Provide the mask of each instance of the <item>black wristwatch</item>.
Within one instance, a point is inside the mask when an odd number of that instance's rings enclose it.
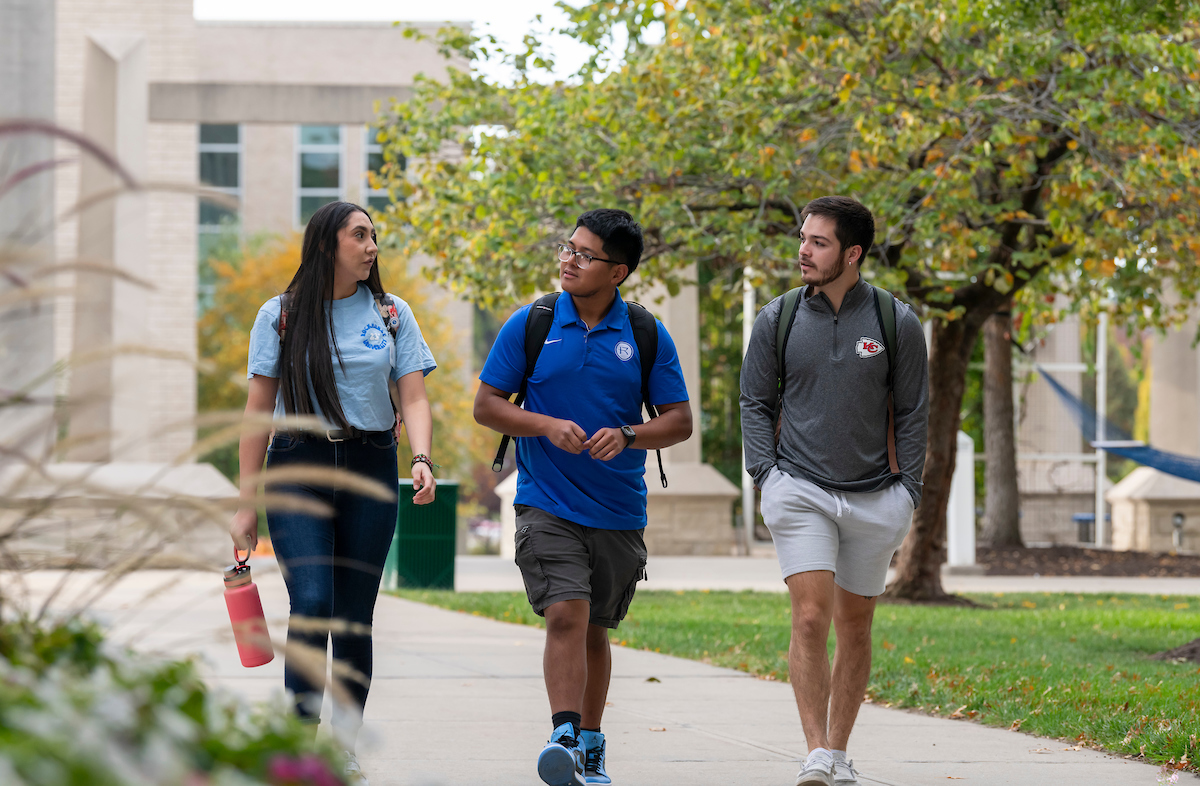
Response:
[[[625,425],[620,428],[622,433],[627,439],[626,447],[632,446],[636,438],[636,434],[631,426]]]

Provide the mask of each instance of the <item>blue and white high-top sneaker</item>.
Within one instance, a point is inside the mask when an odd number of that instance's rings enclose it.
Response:
[[[545,783],[551,786],[584,786],[583,750],[571,723],[565,723],[554,729],[549,740],[540,753],[537,764],[538,774]]]
[[[581,730],[580,742],[584,750],[584,776],[587,784],[610,784],[611,780],[605,770],[605,757],[606,751],[604,734],[595,731]]]

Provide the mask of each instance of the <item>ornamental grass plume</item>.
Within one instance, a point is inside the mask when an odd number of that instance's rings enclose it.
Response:
[[[77,290],[47,285],[77,275],[153,292],[155,283],[81,251],[77,260],[55,261],[50,227],[35,221],[0,239],[0,343],[7,351],[0,379],[0,784],[20,786],[263,786],[284,783],[339,786],[336,750],[317,742],[282,697],[260,704],[205,684],[192,661],[162,660],[115,646],[87,616],[91,608],[130,572],[147,566],[198,569],[211,573],[214,591],[220,587],[218,566],[229,559],[228,521],[239,499],[197,491],[175,479],[216,437],[159,464],[116,464],[110,459],[62,461],[88,440],[109,442],[109,448],[95,454],[119,456],[136,444],[136,436],[108,432],[78,437],[71,427],[90,423],[82,413],[102,398],[57,395],[86,364],[152,357],[196,365],[194,356],[153,346],[105,345],[49,362],[49,341],[27,342],[28,335],[47,337],[31,329],[54,317],[54,299]],[[60,220],[132,192],[173,190],[221,201],[227,198],[188,186],[139,183],[105,151],[78,134],[41,121],[0,121],[0,144],[17,135],[40,135],[71,144],[112,173],[115,186],[80,203]],[[270,484],[315,483],[333,485],[375,498],[394,498],[396,489],[333,469],[316,476],[302,468],[299,473],[271,471]],[[21,212],[13,204],[31,178],[47,177],[67,159],[46,161],[8,173],[0,155],[0,211]],[[268,432],[272,420],[239,417],[223,420],[221,438],[235,443],[244,431]],[[321,513],[308,502],[275,491],[259,494],[259,505]],[[181,434],[180,444],[192,445],[199,422],[190,413],[160,427]],[[273,761],[296,763],[298,779],[283,781],[270,775]],[[146,595],[166,591],[184,579],[174,574]],[[196,633],[233,644],[229,629]],[[322,424],[311,418],[292,421],[289,428],[316,429]],[[335,665],[335,676],[356,677]]]

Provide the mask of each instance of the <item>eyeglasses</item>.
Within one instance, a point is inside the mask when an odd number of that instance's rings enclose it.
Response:
[[[613,260],[596,257],[581,251],[576,250],[565,244],[560,243],[558,246],[558,259],[562,262],[568,262],[574,259],[576,266],[583,270],[588,269],[593,261],[600,261],[612,264],[623,264]]]

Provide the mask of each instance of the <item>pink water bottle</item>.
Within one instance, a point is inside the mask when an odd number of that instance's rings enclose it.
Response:
[[[230,616],[236,644],[242,664],[246,667],[254,667],[266,664],[273,660],[274,654],[258,590],[251,577],[251,569],[246,563],[250,556],[249,551],[245,560],[239,559],[235,548],[235,564],[225,569],[224,574],[225,589],[224,596]]]

